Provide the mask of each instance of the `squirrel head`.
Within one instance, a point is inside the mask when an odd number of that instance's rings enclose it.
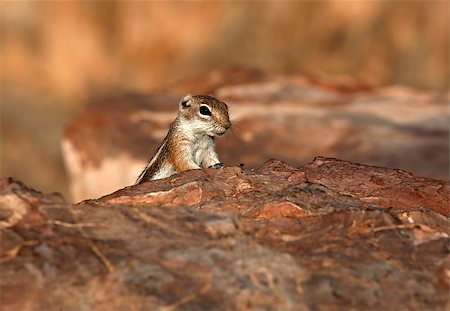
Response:
[[[231,127],[231,123],[229,119],[228,106],[223,102],[215,98],[211,95],[206,96],[202,95],[198,95],[194,96],[189,94],[182,98],[179,105],[179,113],[184,120],[188,121],[196,133],[205,133],[205,134],[213,137],[223,135],[227,129]]]

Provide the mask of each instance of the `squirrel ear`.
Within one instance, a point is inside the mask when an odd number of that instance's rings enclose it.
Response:
[[[215,98],[213,94],[211,93],[210,92],[208,96],[213,97],[211,98]]]
[[[192,95],[190,94],[188,94],[184,96],[180,102],[180,107],[182,108],[186,108],[190,106],[189,100],[190,101],[192,99]]]

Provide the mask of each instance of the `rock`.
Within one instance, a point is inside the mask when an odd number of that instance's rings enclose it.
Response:
[[[249,168],[258,167],[266,158],[277,158],[297,166],[306,163],[318,155],[339,158],[354,162],[408,170],[419,176],[443,179],[448,179],[449,165],[448,95],[397,87],[372,89],[357,81],[297,75],[285,76],[253,71],[230,70],[212,73],[203,78],[184,82],[172,87],[176,94],[168,91],[151,95],[132,95],[93,103],[87,106],[66,129],[63,139],[63,152],[71,184],[71,190],[74,201],[98,197],[133,183],[165,136],[171,121],[176,117],[178,101],[182,93],[211,93],[229,104],[233,126],[225,136],[217,139],[217,148],[221,160],[228,166],[244,163]]]
[[[417,177],[404,171],[362,165],[329,158],[316,158],[313,162],[302,167],[294,167],[277,160],[269,161],[259,168],[250,170],[233,167],[189,171],[164,179],[125,188],[96,200],[87,200],[73,206],[56,194],[44,195],[12,179],[0,180],[0,273],[1,310],[247,310],[251,309],[316,310],[446,310],[449,306],[448,288],[449,220],[449,182]]]
[[[66,166],[69,175],[72,196],[75,201],[83,199],[97,197],[111,192],[117,189],[134,183],[140,172],[145,167],[145,163],[166,135],[168,124],[172,121],[179,98],[174,96],[159,94],[149,96],[137,95],[128,95],[123,97],[96,102],[80,113],[76,120],[66,127],[62,144],[62,149]]]

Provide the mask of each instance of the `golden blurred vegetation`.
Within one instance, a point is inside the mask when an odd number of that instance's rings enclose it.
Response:
[[[395,1],[241,2],[110,2],[104,1],[36,2],[0,2],[1,35],[0,39],[1,115],[1,176],[13,176],[44,191],[57,191],[68,194],[59,146],[61,131],[80,106],[90,99],[133,91],[147,92],[175,82],[213,70],[233,66],[254,68],[285,73],[299,72],[332,74],[355,77],[375,86],[399,84],[428,89],[447,90],[449,86],[449,1]]]

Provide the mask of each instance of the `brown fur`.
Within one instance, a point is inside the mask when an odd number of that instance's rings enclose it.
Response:
[[[185,158],[185,152],[192,143],[192,137],[188,134],[183,132],[183,126],[200,126],[195,135],[208,136],[212,139],[217,135],[223,134],[231,125],[228,114],[228,109],[227,105],[211,96],[205,96],[199,95],[195,96],[187,95],[180,103],[180,107],[178,116],[172,123],[166,136],[163,142],[157,151],[162,148],[158,156],[153,163],[144,170],[139,177],[137,183],[151,180],[162,168],[165,163],[172,165],[173,169],[178,172],[199,168],[199,165],[193,164]],[[199,109],[202,104],[206,105],[210,108],[211,114],[210,118],[203,119],[199,114]],[[186,98],[190,99],[183,106],[183,100]]]

